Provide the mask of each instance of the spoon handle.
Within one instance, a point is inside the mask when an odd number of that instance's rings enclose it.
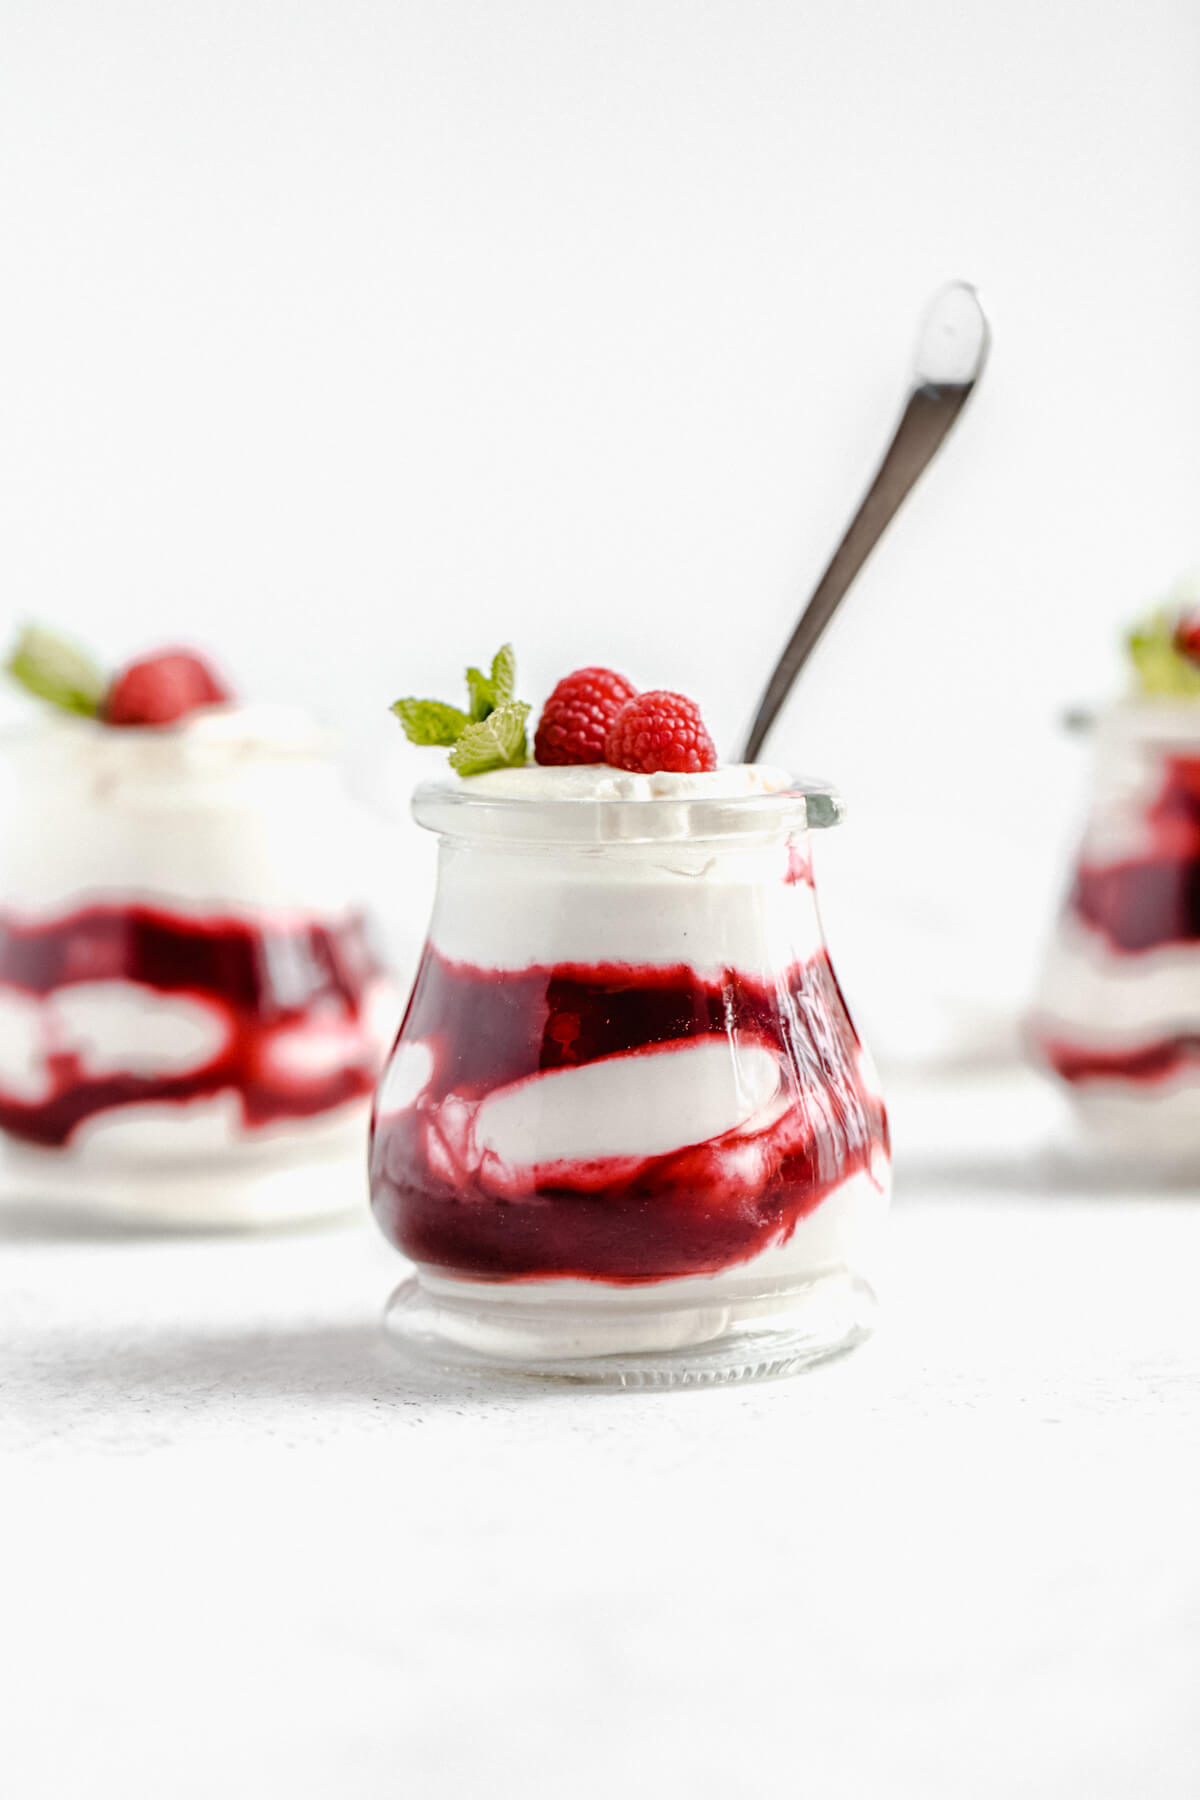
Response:
[[[987,352],[986,324],[973,368],[954,371],[949,380],[924,379],[912,388],[904,412],[873,481],[801,617],[767,685],[742,753],[742,761],[754,762],[797,677],[835,611],[909,491],[936,452],[972,391]],[[959,304],[965,291],[978,311],[973,292],[956,283],[944,292]]]

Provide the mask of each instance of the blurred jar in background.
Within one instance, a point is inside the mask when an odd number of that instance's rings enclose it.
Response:
[[[1084,1124],[1107,1144],[1168,1165],[1200,1164],[1200,628],[1194,612],[1169,606],[1129,640],[1142,691],[1137,698],[1112,706],[1097,722],[1090,808],[1070,887],[1047,953],[1031,1029],[1035,1053],[1065,1085]]]
[[[363,903],[371,878],[371,828],[343,791],[328,737],[291,710],[217,703],[167,724],[124,727],[53,706],[0,743],[0,1113],[5,1191],[30,1203],[60,1201],[126,1220],[192,1227],[267,1224],[327,1215],[363,1203],[366,1137],[371,1090],[399,1014],[396,994],[373,949]]]

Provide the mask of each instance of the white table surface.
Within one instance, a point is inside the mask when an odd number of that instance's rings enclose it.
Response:
[[[761,1795],[1196,1800],[1200,1775],[1200,1195],[1126,1192],[1012,1147],[1002,1106],[992,1105],[993,1142],[938,1124],[931,1155],[914,1105],[893,1217],[885,1325],[852,1357],[774,1385],[653,1395],[420,1384],[381,1345],[377,1319],[401,1266],[366,1224],[302,1235],[172,1240],[53,1232],[18,1204],[0,1214],[2,1608],[0,1612],[1,1786],[7,1800],[428,1797]]]

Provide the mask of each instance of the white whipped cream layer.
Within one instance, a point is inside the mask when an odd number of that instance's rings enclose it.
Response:
[[[1200,946],[1171,945],[1132,954],[1115,951],[1104,936],[1068,913],[1060,922],[1044,962],[1034,1024],[1048,1035],[1058,1032],[1071,1043],[1091,1048],[1134,1049],[1180,1033],[1200,1032]]]
[[[224,1052],[231,1034],[231,1022],[225,1008],[198,997],[165,994],[124,981],[76,982],[42,999],[0,985],[0,1091],[29,1103],[43,1103],[52,1097],[54,1081],[49,1059],[52,1054],[72,1056],[83,1079],[96,1081],[118,1073],[147,1078],[191,1075],[204,1069]]]
[[[505,851],[485,846],[443,843],[437,896],[429,934],[432,945],[447,959],[482,969],[513,970],[537,966],[614,964],[657,967],[685,965],[710,978],[731,967],[749,975],[770,976],[811,958],[823,944],[813,889],[805,882],[789,882],[788,842],[784,840],[753,851],[682,844],[605,846],[595,851]]]
[[[543,1071],[498,1088],[474,1105],[450,1096],[437,1109],[426,1149],[432,1160],[450,1157],[444,1172],[452,1183],[457,1178],[453,1158],[474,1169],[487,1165],[493,1177],[524,1191],[540,1170],[557,1164],[622,1165],[720,1139],[743,1127],[768,1129],[795,1100],[783,1092],[783,1070],[777,1051],[755,1039],[714,1037],[611,1055],[592,1062]],[[382,1123],[417,1103],[434,1067],[434,1047],[421,1041],[403,1044],[381,1083],[376,1109]]]
[[[735,1046],[722,1038],[607,1057],[592,1063],[552,1070],[493,1091],[480,1106],[473,1127],[478,1151],[494,1156],[508,1171],[532,1170],[546,1164],[649,1157],[674,1152],[685,1144],[707,1142],[760,1118],[781,1089],[781,1066],[775,1051],[753,1042]]]
[[[561,833],[545,841],[510,841],[511,822],[494,834],[466,807],[459,840],[452,808],[436,823],[450,834],[443,842],[430,941],[449,960],[498,971],[559,964],[687,965],[706,975],[735,966],[747,973],[769,974],[810,957],[822,943],[811,884],[787,880],[797,867],[789,846],[800,842],[793,810],[773,808],[724,836],[690,837],[685,806],[692,801],[749,799],[794,791],[789,773],[766,765],[735,765],[705,774],[633,774],[599,765],[550,769],[530,765],[458,781],[448,791],[496,801],[564,802]],[[644,834],[636,822],[644,800],[648,824]]]
[[[338,917],[359,904],[373,883],[375,848],[367,821],[345,794],[330,752],[331,739],[302,714],[282,707],[209,708],[172,727],[117,728],[66,715],[51,716],[0,741],[0,906],[34,917],[66,911],[91,899],[157,902],[200,913],[270,912],[276,915]]]
[[[361,1134],[362,1152],[365,1161],[369,1101],[359,1098],[316,1115],[281,1118],[248,1132],[236,1094],[228,1091],[178,1104],[149,1101],[112,1109],[83,1120],[64,1149],[46,1153],[68,1160],[68,1166],[87,1170],[131,1168],[150,1160],[172,1167],[206,1162],[214,1166],[213,1179],[223,1179],[225,1166],[236,1167],[242,1153],[296,1154],[311,1147],[315,1155],[340,1142],[349,1129]]]

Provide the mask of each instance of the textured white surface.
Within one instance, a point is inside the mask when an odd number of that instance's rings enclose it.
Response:
[[[5,1791],[19,1796],[297,1797],[694,1796],[788,1792],[825,1797],[1194,1799],[1200,1747],[1200,1543],[1194,1498],[1200,1455],[1200,1200],[1183,1192],[1152,1199],[1013,1144],[1003,1095],[986,1121],[962,1101],[901,1110],[900,1167],[885,1329],[863,1352],[797,1380],[746,1390],[639,1396],[416,1383],[380,1345],[376,1320],[399,1266],[368,1228],[261,1239],[136,1240],[51,1234],[15,1208],[0,1219],[3,1666]]]

